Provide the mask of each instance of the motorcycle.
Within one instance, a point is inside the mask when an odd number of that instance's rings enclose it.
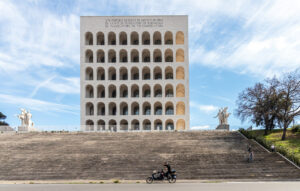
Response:
[[[162,171],[164,170],[158,171],[153,171],[152,176],[146,178],[146,182],[149,184],[150,184],[154,181],[161,181],[168,180],[169,183],[175,183],[176,181],[177,174],[176,173],[176,169],[175,171],[174,169],[170,171],[172,172],[167,175]]]

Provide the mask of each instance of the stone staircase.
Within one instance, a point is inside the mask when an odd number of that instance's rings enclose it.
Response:
[[[203,131],[201,132],[146,132],[114,133],[49,133],[44,132],[38,133],[6,133],[0,134],[0,180],[38,180],[71,179],[128,179],[137,180],[144,179],[151,174],[153,170],[162,168],[164,161],[168,161],[178,171],[178,179],[250,179],[273,180],[300,180],[300,170],[275,153],[269,153],[253,142],[244,138],[237,132],[213,131]],[[254,151],[254,163],[246,163],[247,153],[247,145],[250,141]]]

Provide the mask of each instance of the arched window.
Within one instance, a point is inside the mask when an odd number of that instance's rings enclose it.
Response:
[[[86,50],[85,55],[85,62],[88,63],[93,63],[93,52],[90,50]]]
[[[116,98],[116,86],[114,85],[110,85],[109,88],[109,98]]]
[[[145,48],[142,52],[142,58],[143,62],[150,62],[150,51],[146,49]]]
[[[173,51],[171,49],[167,49],[165,52],[165,62],[173,62]]]
[[[176,44],[184,44],[184,33],[182,31],[178,31],[176,34]]]
[[[119,54],[120,58],[120,62],[124,62],[122,63],[127,62],[128,62],[128,60],[127,51],[123,49],[121,50],[120,51],[120,56]]]
[[[176,115],[184,115],[185,113],[185,106],[184,102],[181,101],[177,103],[176,106]]]
[[[86,131],[94,131],[94,122],[91,120],[87,120],[86,123]]]
[[[87,80],[93,80],[93,69],[89,67],[87,69],[86,67],[86,71],[85,78]]]
[[[139,80],[139,69],[137,67],[133,67],[131,70],[131,80]]]
[[[171,102],[167,102],[165,106],[166,109],[165,112],[166,115],[174,115],[174,110],[173,103]]]
[[[94,107],[92,103],[91,102],[87,102],[89,103],[86,103],[86,115],[89,116],[94,115]]]
[[[154,62],[162,62],[162,54],[160,50],[159,49],[155,49],[153,53],[153,56]]]
[[[108,71],[108,74],[109,80],[116,80],[116,69],[114,67],[110,67]]]
[[[173,43],[173,36],[172,32],[168,31],[165,33],[164,40],[165,38],[165,44],[168,45],[172,45]]]
[[[105,61],[105,55],[103,50],[98,50],[97,53],[97,63],[104,63]]]
[[[113,50],[109,50],[108,53],[108,61],[111,63],[115,63],[116,61],[116,52]]]
[[[154,122],[154,130],[163,130],[162,121],[160,119],[156,119]]]
[[[97,131],[105,131],[105,121],[103,120],[98,120],[97,125]]]
[[[97,88],[97,98],[105,98],[105,89],[103,85],[98,85]]]
[[[162,97],[162,89],[161,85],[157,84],[154,86],[154,97]]]
[[[128,131],[128,124],[127,120],[123,119],[122,121],[121,119],[120,126],[120,130],[123,131]]]
[[[146,119],[143,121],[143,130],[150,131],[151,129],[151,124],[150,120]]]
[[[165,126],[166,130],[174,130],[174,124],[173,120],[169,119],[167,121],[166,119]]]
[[[143,93],[143,97],[151,97],[151,90],[149,85],[145,84],[142,89]]]
[[[116,105],[114,102],[110,102],[112,103],[109,103],[109,115],[116,115],[117,112]]]
[[[105,73],[104,68],[100,67],[98,67],[97,72],[97,80],[105,80]]]
[[[121,67],[120,70],[120,77],[119,75],[120,79],[121,80],[128,80],[128,75],[127,68],[123,67]]]
[[[184,68],[180,66],[181,67],[177,67],[176,72],[176,79],[183,80],[185,78],[184,69]]]
[[[183,84],[178,84],[176,87],[176,97],[185,97],[185,89]]]
[[[137,50],[135,49],[134,48],[131,52],[131,62],[135,62],[133,63],[139,62],[139,54]]]
[[[180,120],[177,120],[176,126],[176,130],[185,130],[185,121],[182,119],[178,119]]]
[[[138,120],[134,119],[133,121],[132,119],[131,126],[131,130],[136,131],[140,130],[140,124]]]
[[[86,88],[85,92],[86,90],[86,96],[84,97],[89,98],[93,98],[94,97],[94,93],[93,88],[91,85],[87,85]]]
[[[169,66],[165,68],[165,79],[173,79],[173,71],[172,67]]]
[[[143,102],[143,115],[151,115],[151,106],[149,102],[145,102],[144,104]]]
[[[162,104],[160,102],[156,102],[154,105],[154,115],[162,115]]]
[[[176,62],[184,62],[184,53],[183,49],[178,49],[176,52]]]
[[[146,32],[146,31],[142,33],[142,41],[143,45],[150,45],[150,36],[149,32]]]
[[[128,104],[126,102],[122,102],[120,105],[120,115],[128,115]]]
[[[151,78],[150,70],[149,67],[144,67],[142,71],[143,80],[150,80]]]
[[[116,34],[113,32],[109,32],[108,37],[108,45],[116,45]]]
[[[97,115],[99,115],[104,116],[105,114],[105,104],[101,102],[100,101],[97,105]]]
[[[97,45],[104,45],[105,43],[105,39],[104,41],[105,37],[104,39],[104,33],[102,32],[98,32],[97,35]]]
[[[128,96],[128,90],[127,86],[123,84],[123,85],[120,86],[120,97],[123,98],[127,98]]]
[[[110,120],[109,123],[108,130],[111,131],[116,132],[117,130],[117,124],[115,120]]]
[[[153,44],[156,45],[161,45],[161,33],[157,31],[155,33],[154,31],[153,38]]]
[[[131,86],[131,97],[133,97],[138,98],[139,96],[139,87],[135,84]]]
[[[173,86],[171,84],[167,84],[165,88],[165,97],[173,97],[174,95],[173,90]]]
[[[162,78],[162,72],[161,68],[157,66],[156,68],[155,66],[153,73],[155,81],[156,80],[161,80]]]
[[[85,35],[85,45],[93,45],[93,36],[91,32],[87,32]]]
[[[139,115],[139,104],[137,102],[133,102],[131,105],[131,115]]]
[[[131,35],[131,45],[138,45],[139,43],[139,37],[137,32],[132,32]]]
[[[119,45],[127,45],[127,34],[125,32],[121,32],[119,35]]]

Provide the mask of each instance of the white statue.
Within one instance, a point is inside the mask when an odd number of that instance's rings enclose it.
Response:
[[[219,125],[228,125],[228,117],[229,117],[231,113],[228,113],[227,111],[228,107],[223,108],[219,109],[219,111],[217,115],[216,114],[215,118],[218,117],[219,121]]]
[[[34,128],[34,124],[31,119],[32,117],[32,113],[31,115],[30,111],[26,111],[25,109],[21,108],[20,111],[21,109],[21,114],[17,116],[21,121],[21,127],[20,125],[19,130],[26,131],[35,131],[36,129]]]
[[[222,109],[219,109],[218,113],[214,118],[218,117],[219,121],[219,124],[223,124],[222,119],[223,119],[222,114]]]
[[[21,126],[25,126],[25,121],[26,113],[25,115],[26,111],[26,110],[21,108],[20,111],[21,109],[21,114],[17,116],[21,121]]]

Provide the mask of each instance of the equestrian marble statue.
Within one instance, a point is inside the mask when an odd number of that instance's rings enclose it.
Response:
[[[219,130],[229,130],[228,117],[229,117],[231,113],[228,113],[227,111],[228,107],[224,107],[226,108],[220,108],[217,115],[214,118],[218,117],[219,121],[219,124],[216,129]]]
[[[34,124],[32,120],[31,121],[32,115],[29,110],[27,112],[25,109],[21,108],[20,111],[21,109],[21,114],[17,115],[17,117],[21,120],[21,124],[18,128],[18,131],[36,131],[35,127],[34,129]]]

